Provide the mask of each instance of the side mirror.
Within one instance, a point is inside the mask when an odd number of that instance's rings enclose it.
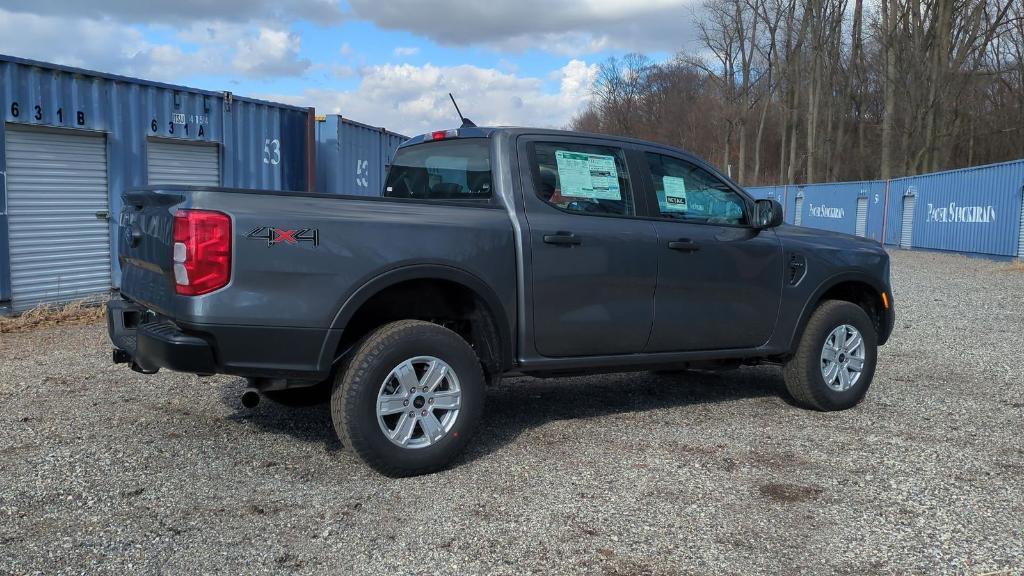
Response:
[[[764,229],[776,227],[783,223],[783,207],[779,202],[773,199],[760,199],[755,201],[754,212],[754,228],[759,229]]]

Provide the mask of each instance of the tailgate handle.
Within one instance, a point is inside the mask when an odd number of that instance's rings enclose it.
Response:
[[[554,234],[544,235],[543,240],[545,243],[557,245],[568,245],[568,246],[581,244],[581,239],[571,232],[566,232],[560,231]]]
[[[95,214],[96,219],[101,220],[105,220],[110,221],[110,212],[107,210],[96,211]]]

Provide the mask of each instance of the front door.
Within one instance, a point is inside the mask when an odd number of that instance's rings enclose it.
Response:
[[[783,281],[783,260],[781,244],[773,230],[755,230],[749,226],[751,203],[725,181],[697,164],[682,158],[648,151],[646,157],[650,177],[648,187],[655,195],[652,210],[658,218],[655,224],[658,236],[658,282],[655,300],[656,318],[646,352],[736,349],[764,345],[772,335],[778,315]]]
[[[625,150],[613,143],[587,138],[569,138],[553,141],[523,136],[518,145],[531,260],[529,279],[532,297],[532,331],[537,352],[544,356],[557,357],[635,353],[642,351],[650,334],[654,311],[654,291],[657,274],[657,238],[652,221],[637,219],[636,182],[627,165]]]

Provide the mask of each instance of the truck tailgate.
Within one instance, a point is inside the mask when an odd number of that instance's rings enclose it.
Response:
[[[121,292],[136,302],[169,316],[173,309],[175,294],[173,270],[173,221],[176,208],[185,203],[189,192],[181,189],[172,192],[154,191],[133,192],[125,195],[124,204],[119,223],[118,253],[122,271]]]

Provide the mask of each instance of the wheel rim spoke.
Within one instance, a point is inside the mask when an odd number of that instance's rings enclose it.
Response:
[[[445,377],[449,367],[439,361],[434,362],[430,363],[428,370],[420,381],[421,386],[431,392],[435,390]]]
[[[441,423],[434,414],[434,413],[428,410],[427,414],[420,419],[420,425],[423,430],[425,438],[431,443],[436,442],[445,434]]]
[[[859,332],[855,330],[853,332],[845,343],[844,348],[847,352],[854,352],[859,348],[862,343],[862,338]]]
[[[399,418],[398,423],[390,436],[391,440],[400,445],[406,445],[412,436],[416,423],[416,418],[404,412]]]
[[[406,410],[406,408],[408,401],[408,396],[403,394],[392,394],[384,397],[378,400],[378,414],[383,416],[395,414]]]
[[[860,358],[850,357],[847,364],[848,368],[859,373],[863,370],[864,364],[864,360]]]
[[[445,391],[436,393],[433,396],[433,408],[438,409],[451,410],[459,407],[461,398],[461,393],[458,391]]]
[[[839,370],[839,365],[835,363],[830,363],[827,368],[823,375],[826,383],[830,385],[836,380]]]
[[[416,375],[415,370],[411,362],[407,360],[398,366],[393,372],[400,384],[402,389],[407,392],[414,392],[419,384],[419,380]]]
[[[837,355],[837,351],[829,346],[827,344],[823,349],[821,357],[822,361],[826,360],[830,362],[835,362]]]

